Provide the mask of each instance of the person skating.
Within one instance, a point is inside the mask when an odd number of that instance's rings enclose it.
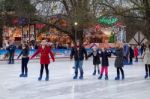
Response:
[[[105,80],[108,80],[108,69],[109,63],[108,59],[111,55],[111,51],[107,50],[106,48],[102,48],[102,52],[100,53],[101,61],[102,62],[101,65],[100,77],[99,75],[98,79],[102,79],[103,73],[105,70]]]
[[[143,60],[145,65],[145,79],[149,77],[148,76],[150,77],[150,48],[147,43],[146,48],[142,56],[143,56]]]
[[[13,42],[10,42],[10,45],[6,48],[8,52],[9,57],[9,61],[8,64],[14,64],[14,58],[16,47]]]
[[[130,44],[129,49],[129,53],[130,63],[128,64],[132,65],[133,64],[134,52],[133,48]]]
[[[54,63],[55,59],[54,56],[49,46],[47,46],[47,41],[45,40],[44,39],[41,43],[41,45],[36,52],[32,55],[30,59],[32,59],[37,55],[40,53],[41,54],[40,57],[40,65],[41,63],[40,75],[38,79],[39,81],[42,79],[43,71],[44,67],[46,71],[46,76],[45,80],[48,81],[49,79],[49,72],[48,65],[50,64],[50,60],[49,55],[49,53]]]
[[[83,79],[83,72],[84,74],[83,70],[83,66],[82,68],[84,57],[87,59],[87,52],[85,48],[81,45],[79,41],[77,41],[77,45],[76,43],[75,47],[72,48],[70,56],[71,60],[73,57],[75,61],[75,77],[74,75],[73,79],[77,79],[78,75],[78,68],[80,71],[80,75],[79,79]]]
[[[17,59],[19,59],[19,58],[22,54],[22,61],[21,72],[20,77],[27,77],[28,75],[28,69],[27,65],[29,60],[29,48],[27,44],[25,44],[22,46],[22,50]]]
[[[136,47],[135,45],[134,50],[135,62],[138,62],[138,58],[139,52],[137,46]]]
[[[96,75],[96,70],[99,75],[100,73],[100,69],[99,71],[100,67],[99,69],[100,59],[100,57],[99,50],[96,49],[98,48],[93,48],[93,52],[88,55],[88,58],[92,56],[93,56],[93,60],[94,70],[93,75]],[[96,69],[97,67],[97,71]]]
[[[123,60],[124,62],[124,58],[122,44],[121,43],[117,43],[116,45],[116,49],[115,52],[113,52],[115,56],[116,54],[115,65],[117,72],[117,77],[116,75],[115,80],[120,80],[120,71],[122,75],[122,80],[126,79],[125,78],[123,67],[124,65]]]

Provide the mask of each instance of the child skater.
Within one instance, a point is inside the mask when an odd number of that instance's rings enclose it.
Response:
[[[93,52],[87,56],[89,57],[93,56],[93,60],[94,70],[93,75],[96,75],[96,67],[99,75],[100,73],[99,67],[100,61],[100,55],[98,50],[96,49],[98,48],[93,48]]]
[[[115,77],[115,80],[120,80],[120,71],[122,75],[122,79],[123,81],[125,77],[124,76],[124,71],[122,67],[124,66],[123,60],[124,62],[123,48],[121,43],[117,43],[116,45],[116,49],[114,53],[115,56],[116,54],[115,65],[115,66],[117,70],[117,77]]]
[[[22,61],[21,72],[20,77],[27,77],[28,75],[28,69],[27,65],[29,60],[29,48],[27,44],[25,44],[22,46],[22,50],[17,59],[19,59],[19,58],[22,54]]]
[[[43,73],[43,71],[44,67],[46,71],[46,76],[45,81],[48,81],[49,79],[49,72],[48,65],[50,64],[50,60],[49,55],[49,53],[54,63],[55,59],[53,53],[52,54],[51,50],[49,46],[47,46],[47,41],[45,40],[44,39],[41,43],[41,45],[38,49],[33,55],[30,59],[32,59],[37,55],[40,53],[41,54],[40,57],[40,62],[41,66],[40,75],[38,79],[40,81],[41,81]]]
[[[99,78],[97,79],[102,79],[103,73],[105,70],[105,80],[108,80],[108,68],[109,64],[108,57],[112,56],[111,55],[111,51],[109,51],[105,48],[102,48],[102,52],[100,54],[101,59],[102,57],[101,61],[102,59],[102,64],[100,65],[102,65]]]
[[[145,51],[142,56],[143,56],[143,60],[145,65],[145,70],[146,74],[145,75],[145,79],[147,79],[149,75],[150,78],[150,48],[148,44],[147,43]]]

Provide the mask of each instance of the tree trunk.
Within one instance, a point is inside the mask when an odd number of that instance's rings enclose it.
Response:
[[[3,46],[3,29],[1,25],[0,27],[0,48],[4,47]]]

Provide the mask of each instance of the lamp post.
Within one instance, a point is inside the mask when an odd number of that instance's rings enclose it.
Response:
[[[75,42],[77,39],[77,33],[76,28],[78,24],[78,22],[76,22],[74,23],[75,29]]]

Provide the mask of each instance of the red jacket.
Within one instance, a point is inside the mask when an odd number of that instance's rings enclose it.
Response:
[[[138,50],[138,48],[134,48],[134,56],[137,57],[139,55]]]
[[[51,57],[54,62],[55,60],[53,53],[51,51],[50,47],[46,46],[44,49],[41,47],[39,47],[37,51],[32,55],[31,59],[35,57],[36,55],[40,53],[41,54],[40,57],[40,63],[43,64],[49,64],[50,62],[49,53]]]

